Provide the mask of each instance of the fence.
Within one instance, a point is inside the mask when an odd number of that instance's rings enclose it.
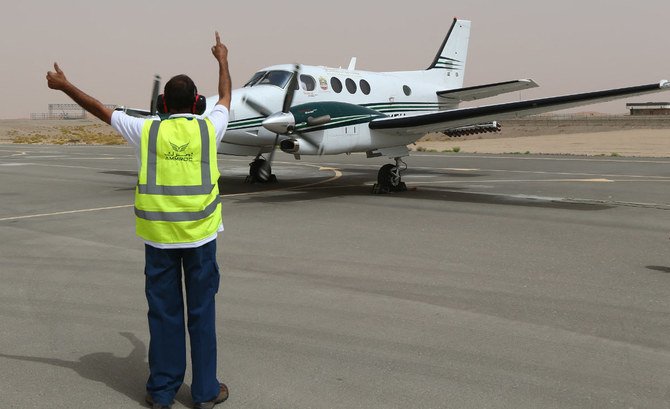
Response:
[[[83,108],[76,104],[69,103],[67,104],[48,104],[48,113],[31,113],[30,118],[33,120],[60,120],[83,119],[87,118],[87,113]],[[115,109],[118,105],[110,104],[105,104],[106,108]]]
[[[30,113],[30,120],[57,120],[80,119],[86,119],[86,111],[78,113],[73,114],[68,112],[54,113]]]
[[[604,115],[557,114],[549,115],[545,114],[512,119],[501,120],[502,126],[509,125],[562,126],[577,126],[581,125],[596,126],[651,128],[670,128],[670,116],[660,115],[624,115],[620,114]]]

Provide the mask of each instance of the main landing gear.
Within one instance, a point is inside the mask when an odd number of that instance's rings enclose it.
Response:
[[[406,163],[399,157],[395,157],[395,164],[386,164],[381,167],[378,173],[378,182],[373,187],[373,193],[377,194],[381,194],[393,192],[401,192],[407,190],[406,184],[401,181],[401,174],[405,172],[407,168]]]
[[[275,175],[271,173],[271,165],[267,161],[259,155],[249,164],[250,169],[249,174],[245,179],[245,183],[276,183],[277,179]]]

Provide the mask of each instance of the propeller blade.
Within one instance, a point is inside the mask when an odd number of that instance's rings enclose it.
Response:
[[[296,65],[292,76],[287,86],[287,90],[284,101],[282,111],[284,113],[288,113],[290,108],[293,101],[294,94],[297,87],[299,74],[300,70],[300,66]]]
[[[241,101],[250,107],[253,110],[265,117],[267,117],[273,114],[273,112],[271,111],[263,105],[257,102],[250,98],[245,98]]]
[[[161,78],[160,76],[156,74],[154,78],[153,84],[153,88],[152,93],[150,105],[150,112],[152,116],[157,114],[157,100],[160,90]]]

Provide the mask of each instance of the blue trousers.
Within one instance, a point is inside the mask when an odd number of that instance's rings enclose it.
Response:
[[[213,399],[219,394],[219,382],[216,375],[217,367],[217,353],[215,323],[215,296],[218,291],[220,277],[216,257],[216,239],[198,248],[177,249],[159,249],[145,244],[145,290],[149,308],[148,315],[150,335],[149,358],[150,375],[146,387],[154,402],[167,405],[172,403],[177,392],[183,382],[186,368],[185,323],[182,283],[182,266],[187,308],[188,328],[190,338],[192,369],[193,375],[191,389],[193,402],[205,402]]]

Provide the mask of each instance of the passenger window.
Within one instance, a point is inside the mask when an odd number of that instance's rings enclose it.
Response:
[[[300,75],[300,87],[305,91],[314,91],[316,87],[316,82],[314,78],[308,75],[304,74]]]
[[[342,91],[343,85],[342,87],[342,82],[337,78],[336,77],[332,77],[330,83],[331,83],[331,87],[336,93],[340,93]]]
[[[353,94],[357,91],[357,87],[356,84],[352,79],[348,78],[347,78],[345,82],[346,87],[348,91],[352,94]]]
[[[361,91],[366,95],[369,95],[371,90],[370,85],[366,80],[362,79],[361,79],[359,83]]]
[[[407,96],[410,96],[412,92],[411,88],[409,86],[405,85],[403,87],[404,94]]]

